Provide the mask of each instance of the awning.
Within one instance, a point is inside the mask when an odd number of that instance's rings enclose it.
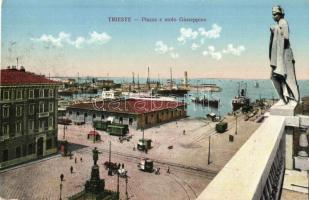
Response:
[[[100,134],[96,131],[91,131],[87,134],[90,135],[98,135]]]

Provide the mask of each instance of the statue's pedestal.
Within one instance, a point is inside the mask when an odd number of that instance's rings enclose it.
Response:
[[[285,168],[288,169],[293,169],[293,163],[294,165],[293,156],[293,140],[294,128],[287,126],[285,129],[285,143],[286,141],[285,148]],[[294,116],[296,105],[297,107],[297,103],[295,101],[291,101],[287,104],[284,104],[284,103],[280,101],[271,107],[270,111],[270,115],[278,115],[283,116],[290,117]]]
[[[118,200],[119,198],[119,193],[108,190],[105,190],[105,183],[104,179],[100,179],[100,175],[99,166],[97,165],[98,157],[98,153],[99,153],[95,147],[93,151],[93,156],[94,164],[92,167],[90,180],[87,180],[85,185],[85,189],[82,191],[68,198],[70,200],[101,200],[105,199],[112,200]]]
[[[93,166],[92,167],[91,176],[90,180],[87,181],[85,185],[85,189],[86,193],[90,193],[94,194],[99,195],[103,192],[105,187],[105,183],[104,179],[100,179],[99,165],[95,165]]]
[[[294,116],[294,111],[297,105],[298,104],[294,101],[290,101],[288,104],[284,104],[279,101],[280,102],[278,102],[274,105],[271,107],[270,112],[271,115],[289,116]]]

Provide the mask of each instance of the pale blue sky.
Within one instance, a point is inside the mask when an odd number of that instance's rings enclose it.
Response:
[[[141,1],[133,0],[113,0],[108,1],[96,0],[43,0],[4,0],[2,7],[2,67],[15,64],[17,56],[26,69],[40,73],[55,75],[76,75],[79,71],[80,75],[104,76],[108,73],[112,76],[121,76],[130,75],[132,71],[146,77],[147,66],[151,67],[151,76],[169,76],[169,66],[173,68],[175,76],[182,76],[184,70],[188,70],[190,77],[259,78],[269,78],[268,52],[269,27],[273,22],[271,14],[271,6],[281,4],[285,10],[291,31],[291,42],[296,61],[296,71],[299,78],[309,79],[309,62],[308,58],[309,46],[309,2],[305,0],[291,1],[274,1],[262,0],[251,2],[240,0],[236,1],[222,0],[193,0],[189,1],[173,0]],[[129,23],[110,23],[107,18],[113,16],[125,16],[134,18],[149,17],[159,18],[172,17],[194,17],[207,18],[206,22],[201,23],[167,22],[159,22],[147,23],[139,21],[133,21]],[[208,34],[202,45],[200,42],[202,38],[200,28],[209,31],[213,29],[213,23],[220,27],[218,37],[212,39]],[[181,27],[185,30],[191,29],[193,33],[189,35],[184,45],[179,40]],[[56,44],[60,32],[65,34],[60,42]],[[192,43],[196,43],[199,47],[192,51]],[[226,51],[229,44],[233,45],[230,51]],[[76,42],[80,36],[80,47]],[[160,40],[162,45],[155,45]]]

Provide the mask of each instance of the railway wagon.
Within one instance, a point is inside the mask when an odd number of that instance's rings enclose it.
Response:
[[[218,133],[222,133],[225,132],[228,126],[227,122],[220,122],[216,124],[216,130]]]
[[[93,127],[98,130],[106,131],[108,126],[109,125],[112,123],[109,121],[94,121],[93,123]]]
[[[114,123],[107,126],[107,132],[111,135],[122,136],[126,135],[129,131],[128,125],[118,124]]]

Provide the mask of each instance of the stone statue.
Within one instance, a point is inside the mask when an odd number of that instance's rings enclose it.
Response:
[[[298,85],[296,80],[295,69],[295,62],[292,51],[290,47],[289,34],[289,29],[287,21],[284,18],[285,13],[281,6],[274,6],[272,9],[273,18],[276,23],[270,28],[271,33],[269,53],[270,63],[272,70],[271,78],[273,82],[275,88],[280,98],[281,104],[286,104],[294,101],[296,104],[299,100],[299,90]]]
[[[93,157],[94,165],[97,165],[98,157],[99,152],[96,147],[92,150],[93,154]]]

